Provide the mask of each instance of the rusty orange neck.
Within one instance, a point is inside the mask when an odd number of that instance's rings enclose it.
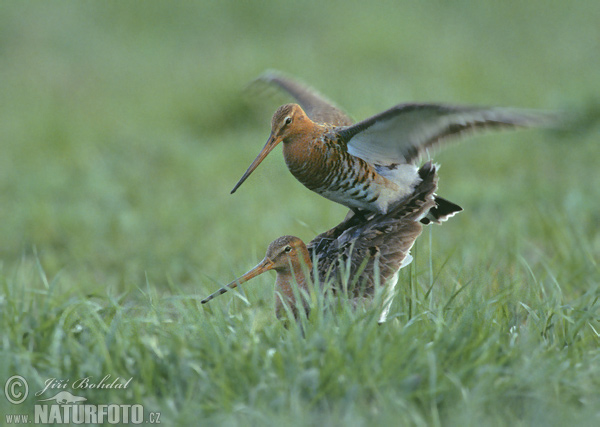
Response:
[[[310,279],[310,273],[312,268],[312,263],[308,251],[304,250],[302,254],[302,261],[297,257],[290,258],[289,262],[287,266],[275,269],[277,273],[275,288],[275,310],[278,317],[285,316],[284,301],[296,316],[297,304],[296,295],[302,297],[303,291],[309,292],[308,283]],[[298,288],[296,294],[294,289],[295,285]]]
[[[329,148],[327,134],[331,129],[331,127],[310,122],[310,125],[303,126],[303,132],[298,134],[292,135],[283,141],[283,151],[284,159],[288,168],[295,178],[310,189],[313,190],[322,184],[325,177],[330,171],[330,163],[335,160],[335,152]]]

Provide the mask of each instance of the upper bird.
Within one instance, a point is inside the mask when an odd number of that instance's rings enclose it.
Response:
[[[295,312],[299,305],[295,294],[303,295],[292,288],[295,282],[301,290],[309,291],[309,284],[318,282],[322,286],[329,284],[333,293],[340,293],[344,288],[344,275],[347,279],[349,298],[356,302],[373,297],[376,285],[388,286],[379,322],[384,322],[387,316],[400,269],[411,262],[410,250],[423,227],[419,221],[435,205],[434,194],[437,187],[437,167],[429,161],[418,170],[419,181],[412,194],[386,214],[376,213],[368,219],[349,218],[334,228],[319,235],[306,246],[302,240],[293,236],[282,236],[269,245],[264,259],[255,267],[239,278],[202,300],[203,304],[262,273],[271,270],[277,271],[275,308],[278,317],[285,313],[284,302]],[[304,309],[308,311],[308,301],[302,301]],[[318,281],[313,277],[316,270]]]
[[[271,133],[266,144],[231,192],[235,191],[279,143],[283,141],[283,155],[289,170],[303,185],[328,199],[347,206],[356,213],[363,211],[384,213],[411,194],[420,180],[417,163],[426,151],[446,140],[472,130],[529,127],[549,124],[554,120],[551,114],[503,108],[433,104],[401,104],[355,124],[349,117],[313,89],[278,73],[268,72],[256,80],[276,85],[295,98],[298,104],[287,104],[280,107],[272,117]],[[422,222],[441,222],[461,210],[460,206],[436,196],[436,204]]]

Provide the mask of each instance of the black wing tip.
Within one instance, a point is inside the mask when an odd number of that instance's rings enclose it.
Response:
[[[251,81],[251,84],[257,82],[263,82],[268,83],[279,80],[279,79],[286,78],[285,74],[277,70],[273,69],[268,69],[263,72],[257,77]]]
[[[272,95],[277,92],[273,86],[273,84],[281,87],[285,82],[291,80],[285,74],[277,70],[272,69],[268,69],[257,77],[251,80],[244,86],[243,91],[247,97],[252,97],[258,95]]]
[[[418,173],[422,181],[427,181],[430,179],[435,179],[430,177],[432,176],[430,175],[435,175],[437,173],[438,165],[429,160],[429,161],[424,164],[419,168]]]
[[[257,77],[251,81],[249,85],[252,85],[258,83],[275,84],[279,86],[280,88],[285,90],[285,85],[299,85],[303,87],[309,87],[294,77],[288,74],[278,70],[274,69],[268,69],[263,72]],[[311,88],[311,90],[315,90]]]
[[[464,210],[462,207],[448,200],[443,198],[436,195],[434,198],[436,205],[430,209],[428,213],[425,217],[421,219],[421,223],[426,224],[434,223],[439,224],[446,221],[458,213]]]
[[[462,207],[448,200],[433,194],[433,193],[437,188],[437,173],[438,165],[429,160],[418,171],[419,175],[422,181],[414,192],[418,192],[418,188],[422,186],[421,194],[425,193],[425,197],[421,196],[424,200],[429,196],[433,195],[433,204],[426,215],[420,219],[421,223],[426,225],[432,223],[440,224],[463,210]]]
[[[259,76],[259,78],[273,78],[282,77],[286,76],[286,74],[280,70],[273,68],[266,68]]]

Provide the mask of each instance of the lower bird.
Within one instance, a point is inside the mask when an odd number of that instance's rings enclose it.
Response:
[[[418,171],[418,161],[429,150],[452,138],[470,131],[486,129],[521,128],[552,124],[557,117],[553,114],[502,108],[432,104],[401,104],[367,119],[354,124],[348,116],[313,89],[283,75],[270,72],[257,79],[277,86],[295,98],[298,104],[287,104],[280,107],[272,118],[270,135],[266,144],[231,192],[235,192],[271,151],[282,141],[284,159],[293,176],[309,189],[333,201],[347,206],[356,213],[375,212],[384,214],[411,195],[421,180]],[[443,221],[463,208],[436,195],[434,205],[427,216],[422,219],[424,223]]]
[[[333,293],[341,293],[344,273],[350,271],[346,281],[351,286],[347,290],[349,298],[355,301],[372,298],[377,284],[387,285],[386,296],[380,318],[380,323],[386,320],[400,269],[411,262],[410,249],[422,230],[421,220],[435,204],[434,193],[437,187],[437,166],[428,161],[418,171],[419,181],[411,195],[389,212],[370,215],[369,219],[350,217],[336,227],[319,235],[307,245],[298,237],[284,236],[273,241],[268,247],[265,258],[256,266],[239,278],[202,300],[203,304],[239,285],[269,270],[275,270],[277,274],[275,285],[275,309],[278,318],[285,313],[284,305],[288,305],[292,310],[301,307],[308,311],[308,301],[296,301],[296,296],[304,293],[294,291],[294,282],[301,290],[308,291],[310,283],[319,283],[322,288],[330,283]],[[313,277],[316,270],[318,278]]]

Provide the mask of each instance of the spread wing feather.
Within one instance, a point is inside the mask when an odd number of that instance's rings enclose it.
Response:
[[[349,126],[354,122],[348,115],[338,108],[328,99],[309,86],[301,83],[282,74],[274,71],[269,71],[258,77],[256,81],[272,84],[291,95],[302,108],[311,120],[320,123],[332,124],[336,126]]]
[[[548,113],[502,108],[462,106],[453,106],[441,104],[401,104],[358,123],[338,130],[340,137],[347,143],[349,153],[365,160],[370,163],[384,165],[416,162],[424,152],[453,137],[460,136],[468,132],[489,129],[522,128],[549,125],[556,121],[556,115]]]

